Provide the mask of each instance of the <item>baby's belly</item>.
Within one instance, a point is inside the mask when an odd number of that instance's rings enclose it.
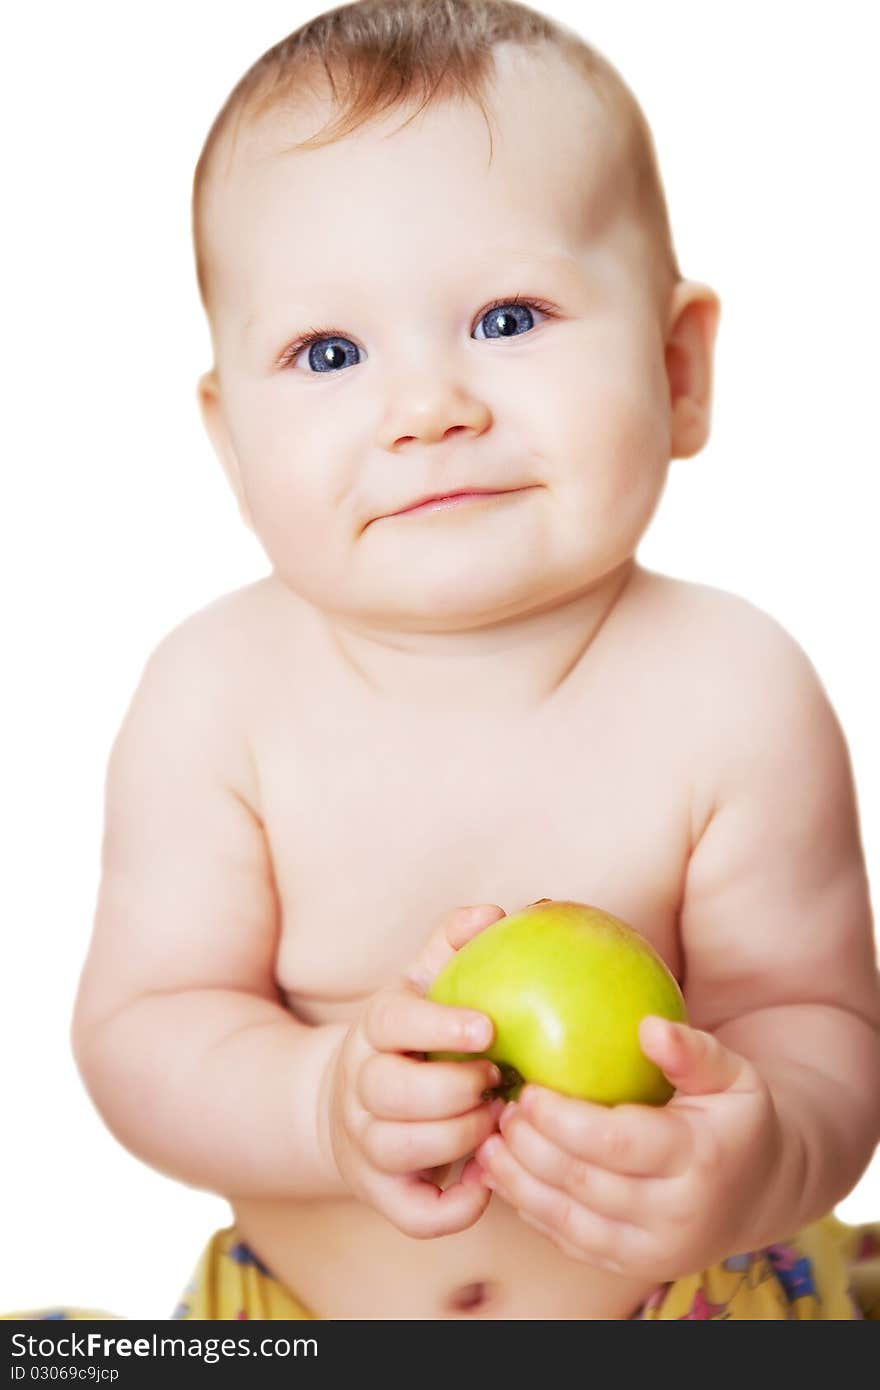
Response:
[[[561,1320],[617,1320],[629,1318],[651,1291],[652,1286],[608,1274],[562,1253],[555,1245],[523,1223],[512,1208],[494,1193],[482,1217],[466,1231],[432,1239],[418,1240],[405,1236],[374,1210],[351,1199],[303,1204],[246,1200],[232,1203],[237,1229],[258,1256],[316,1318],[334,1320],[427,1320],[459,1318]]]

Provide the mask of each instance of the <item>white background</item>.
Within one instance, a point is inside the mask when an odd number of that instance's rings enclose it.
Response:
[[[208,1234],[230,1219],[226,1203],[153,1172],[117,1145],[93,1110],[70,1059],[67,1027],[97,890],[104,770],[108,749],[148,653],[170,627],[215,596],[267,572],[263,553],[241,524],[196,415],[195,378],[211,362],[190,260],[188,199],[193,166],[212,118],[235,81],[261,52],[319,9],[290,0],[231,6],[203,0],[135,6],[100,0],[7,7],[2,44],[4,247],[2,563],[3,937],[0,1007],[3,1112],[1,1311],[67,1300],[139,1318],[168,1317]],[[714,285],[722,298],[713,439],[698,459],[675,462],[663,505],[639,553],[647,566],[739,592],[778,618],[809,652],[839,713],[853,753],[870,874],[880,872],[880,669],[876,660],[878,319],[877,92],[871,5],[852,0],[830,3],[676,0],[556,0],[541,7],[576,28],[615,63],[639,96],[655,132],[683,272]],[[850,1219],[880,1218],[880,1155],[839,1211]]]

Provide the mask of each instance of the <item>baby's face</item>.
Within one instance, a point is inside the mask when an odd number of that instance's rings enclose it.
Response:
[[[371,624],[402,629],[451,630],[523,613],[573,595],[631,556],[660,496],[670,456],[669,386],[664,363],[664,296],[657,291],[657,258],[634,214],[616,211],[610,120],[597,99],[558,62],[546,67],[513,51],[504,56],[491,106],[494,146],[491,167],[486,121],[468,103],[431,106],[401,132],[401,112],[321,150],[283,154],[282,147],[315,132],[331,108],[307,119],[275,116],[243,133],[229,174],[215,175],[208,201],[219,410],[208,405],[206,417],[247,517],[281,578],[318,607]],[[399,513],[424,498],[471,490],[492,493],[480,500]],[[296,342],[314,328],[319,340],[297,351]]]

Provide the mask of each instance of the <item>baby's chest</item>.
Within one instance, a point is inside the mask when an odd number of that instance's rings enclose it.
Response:
[[[297,1012],[316,1022],[352,1013],[361,999],[386,983],[414,959],[438,919],[456,905],[490,902],[512,912],[542,897],[568,898],[600,906],[632,923],[652,940],[676,969],[679,896],[689,849],[688,788],[670,747],[660,752],[642,731],[573,739],[570,729],[547,724],[536,730],[467,731],[446,722],[417,737],[405,730],[367,737],[367,731],[337,730],[334,738],[275,742],[274,756],[261,761],[264,814],[282,921],[275,975]]]

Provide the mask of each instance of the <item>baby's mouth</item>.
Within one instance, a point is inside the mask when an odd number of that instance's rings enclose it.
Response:
[[[387,515],[391,517],[441,510],[464,505],[468,505],[529,490],[528,487],[504,489],[475,489],[459,490],[444,494],[435,495],[419,499],[398,510]]]

